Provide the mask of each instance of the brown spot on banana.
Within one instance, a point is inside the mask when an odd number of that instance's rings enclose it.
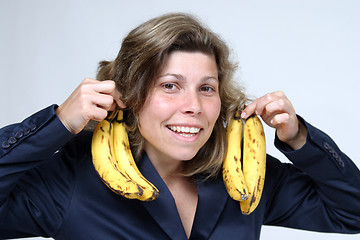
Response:
[[[260,190],[261,184],[261,175],[258,179],[257,188],[257,190]]]
[[[249,205],[250,205],[251,208],[252,204],[256,202],[256,195],[257,194],[253,194]],[[257,191],[255,189],[254,193]]]
[[[125,150],[130,150],[130,146],[125,143],[125,141],[122,141],[122,144]]]

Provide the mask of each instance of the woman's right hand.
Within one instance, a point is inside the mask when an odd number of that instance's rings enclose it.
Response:
[[[64,103],[59,106],[56,110],[57,115],[66,128],[71,132],[77,134],[83,129],[90,120],[101,121],[106,117],[109,111],[113,111],[118,106],[125,109],[124,103],[120,100],[121,94],[116,89],[115,82],[111,80],[101,81],[89,78],[85,78],[81,83],[67,99]]]

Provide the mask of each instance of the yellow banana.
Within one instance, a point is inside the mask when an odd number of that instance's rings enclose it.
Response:
[[[232,118],[227,129],[227,141],[228,139],[227,154],[223,163],[222,173],[224,182],[227,190],[231,198],[237,201],[242,201],[248,199],[247,191],[248,193],[247,187],[242,170],[241,155],[241,147],[242,129],[243,127],[242,120],[237,113],[234,118]]]
[[[131,199],[136,199],[142,196],[143,192],[142,188],[138,186],[135,182],[130,179],[117,169],[114,157],[113,140],[112,141],[111,131],[112,127],[111,120],[112,116],[97,124],[93,134],[91,148],[92,152],[93,164],[97,173],[105,184],[113,191],[118,194]]]
[[[260,119],[255,115],[253,115],[247,119],[244,125],[243,146],[243,171],[248,191],[249,198],[247,200],[240,202],[240,207],[243,214],[248,215],[255,210],[259,203],[264,185],[266,164],[266,148],[265,135],[263,127]]]
[[[116,161],[116,165],[119,171],[127,177],[137,183],[138,187],[139,185],[143,191],[142,196],[139,196],[138,199],[144,201],[148,201],[156,199],[159,195],[159,192],[157,188],[141,174],[133,158],[131,151],[128,137],[123,119],[123,111],[118,109],[117,118],[113,123],[112,135],[114,143],[114,157]]]

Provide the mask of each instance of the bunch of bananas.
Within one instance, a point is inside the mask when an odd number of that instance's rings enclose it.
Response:
[[[157,188],[142,175],[137,167],[132,155],[128,137],[123,119],[123,110],[116,110],[109,117],[98,123],[94,131],[91,147],[92,151],[93,163],[96,171],[104,183],[113,191],[118,194],[130,199],[137,199],[143,201],[150,201],[156,199],[159,195]]]
[[[227,129],[228,148],[226,158],[224,159],[222,172],[225,185],[230,196],[235,200],[240,201],[240,207],[243,214],[250,214],[257,206],[260,200],[264,184],[266,161],[265,138],[262,124],[259,118],[255,115],[248,118],[244,123],[237,113],[231,121]],[[91,148],[92,150],[93,164],[97,173],[105,184],[113,191],[118,194],[130,199],[137,199],[143,201],[150,201],[155,199],[159,196],[159,192],[157,188],[143,176],[137,167],[132,155],[128,137],[123,119],[123,110],[116,110],[109,117],[98,123],[94,131]]]
[[[253,212],[259,203],[264,185],[266,164],[266,146],[264,130],[260,119],[254,114],[245,121],[241,119],[238,112],[237,112],[230,122],[227,128],[227,137],[228,143],[227,154],[223,163],[222,174],[226,188],[231,198],[240,202],[240,207],[243,214],[248,215]]]

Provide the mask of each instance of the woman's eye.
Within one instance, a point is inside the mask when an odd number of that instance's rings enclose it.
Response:
[[[204,86],[199,89],[203,92],[204,92],[208,93],[216,91],[215,90],[213,87],[209,86]]]
[[[175,88],[177,88],[175,84],[171,83],[166,83],[161,86],[166,90],[172,91],[177,89]]]

